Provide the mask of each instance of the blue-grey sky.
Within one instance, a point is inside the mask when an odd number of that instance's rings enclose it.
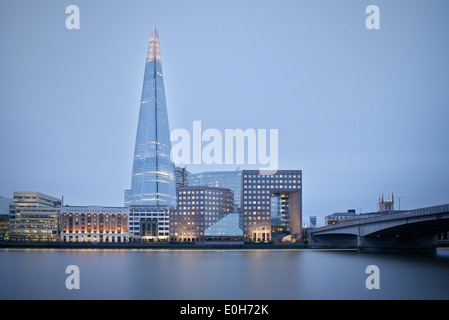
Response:
[[[130,187],[133,153],[146,53],[151,28],[158,28],[160,37],[170,129],[183,128],[191,130],[193,121],[201,119],[203,129],[279,129],[279,169],[303,169],[303,221],[308,222],[308,215],[317,215],[321,225],[324,215],[353,208],[360,212],[374,211],[378,195],[385,190],[401,197],[401,208],[412,208],[449,203],[449,81],[449,2],[445,0],[422,1],[390,0],[280,0],[141,0],[126,1],[80,0],[3,0],[0,5],[0,195],[11,197],[13,192],[31,190],[64,197],[67,204],[123,206],[123,190]],[[365,27],[366,7],[373,4],[380,8],[380,30],[369,30]],[[66,30],[66,7],[73,4],[80,8],[80,30]],[[189,166],[190,171],[234,170],[242,165],[203,166]]]

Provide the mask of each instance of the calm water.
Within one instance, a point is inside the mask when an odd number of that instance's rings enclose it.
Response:
[[[0,250],[0,299],[136,299],[239,300],[280,299],[284,300],[311,299],[449,299],[449,249],[440,249],[433,255],[358,254],[354,251],[317,251],[313,250],[275,251],[190,251],[112,250],[108,251],[92,250]],[[69,275],[64,272],[68,265],[78,265],[80,272],[80,290],[68,290],[64,284]],[[364,272],[368,265],[377,265],[380,270],[380,290],[368,290],[364,283],[369,275]]]

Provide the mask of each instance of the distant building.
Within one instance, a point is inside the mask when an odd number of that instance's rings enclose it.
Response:
[[[194,173],[189,175],[187,179],[187,186],[204,186],[222,188],[231,189],[234,194],[234,205],[233,212],[241,212],[241,191],[242,175],[242,171],[238,170],[236,171],[218,171],[208,172]]]
[[[84,243],[121,243],[129,241],[128,222],[129,212],[129,208],[117,207],[85,206],[63,206],[60,213],[61,219],[61,242]]]
[[[9,207],[13,200],[12,198],[5,198],[0,196],[0,240],[6,239],[9,238]]]
[[[176,192],[178,192],[178,189],[181,187],[186,187],[188,184],[188,177],[190,174],[190,172],[185,168],[187,167],[181,168],[183,167],[175,167],[175,174],[176,188]]]
[[[233,212],[233,203],[234,205],[233,191],[229,189],[217,188],[201,186],[193,187],[179,187],[178,194],[178,207],[170,217],[170,240],[181,242],[200,242],[204,241],[204,233],[205,229],[220,220],[225,216]]]
[[[310,228],[316,228],[317,221],[317,217],[315,216],[311,216],[309,217],[310,219]]]
[[[135,240],[146,241],[167,241],[169,238],[169,218],[174,209],[172,207],[164,206],[131,206],[130,208],[129,227],[130,237]]]
[[[257,170],[244,170],[242,174],[242,223],[245,240],[250,241],[272,241],[272,234],[291,235],[299,239],[302,237],[302,170],[278,170],[275,174],[271,175],[264,174]]]
[[[39,192],[13,192],[13,203],[10,204],[10,217],[9,221],[10,229],[10,239],[14,241],[25,241],[48,242],[59,241],[59,215],[61,207],[61,199],[56,198]]]
[[[9,206],[14,200],[11,198],[7,198],[0,196],[0,215],[9,215]]]
[[[336,213],[329,215],[325,217],[325,225],[332,225],[337,224],[343,221],[346,221],[355,219],[359,218],[359,217],[354,209],[350,209],[346,212],[342,213]]]
[[[127,207],[131,206],[132,202],[131,189],[127,189],[125,190],[124,191],[124,206]]]
[[[383,192],[381,196],[380,194],[379,197],[378,208],[379,212],[391,211],[394,210],[394,196],[393,194],[389,195],[391,194],[388,195],[388,199],[384,199],[384,195]]]

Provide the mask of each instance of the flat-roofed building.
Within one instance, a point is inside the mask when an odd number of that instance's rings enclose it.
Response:
[[[130,212],[129,208],[117,207],[87,206],[63,206],[60,213],[61,229],[61,242],[97,243],[125,243],[129,241],[128,221]]]
[[[13,203],[10,204],[9,223],[9,236],[12,241],[50,242],[59,241],[59,214],[61,206],[61,200],[57,198],[38,192],[13,192]]]
[[[242,223],[244,235],[246,241],[272,241],[272,233],[278,233],[282,235],[291,235],[298,239],[302,237],[302,170],[279,170],[274,174],[265,174],[257,170],[243,170],[242,179]]]
[[[170,240],[181,242],[200,242],[204,241],[204,233],[205,229],[220,220],[229,213],[233,212],[234,204],[233,191],[228,189],[200,186],[194,187],[182,187],[178,189],[178,209],[173,212],[170,216]]]
[[[174,209],[169,206],[130,206],[129,229],[130,236],[133,240],[148,241],[154,242],[155,241],[169,241],[169,218]]]
[[[0,240],[8,239],[9,237],[9,210],[10,205],[13,201],[13,199],[11,198],[7,198],[0,196]]]

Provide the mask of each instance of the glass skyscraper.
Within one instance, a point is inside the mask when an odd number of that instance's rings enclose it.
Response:
[[[174,169],[174,165],[170,157],[171,147],[170,134],[164,86],[158,30],[154,32],[151,31],[145,70],[138,123],[135,147],[132,175],[131,189],[125,192],[125,205],[176,206],[176,193]]]
[[[210,172],[192,173],[187,176],[187,186],[205,186],[231,189],[234,193],[234,198],[235,202],[234,211],[236,212],[240,212],[241,202],[241,187],[242,179],[241,181],[242,171],[238,170],[236,171],[218,171]]]

